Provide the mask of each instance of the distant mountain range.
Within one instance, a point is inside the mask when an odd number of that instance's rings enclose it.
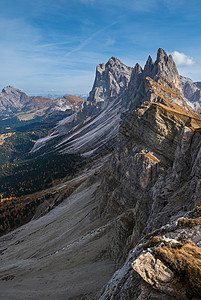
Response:
[[[70,95],[61,97],[54,99],[38,96],[29,96],[24,93],[18,89],[11,86],[7,87],[3,88],[0,94],[0,115],[12,115],[18,113],[32,113],[34,117],[34,115],[43,115],[48,112],[55,111],[55,110],[62,111],[70,110],[73,112],[78,111],[82,106],[84,99],[76,96]]]

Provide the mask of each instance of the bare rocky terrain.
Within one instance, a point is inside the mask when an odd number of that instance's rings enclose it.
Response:
[[[23,226],[0,239],[1,250],[0,277],[0,281],[1,299],[76,299],[76,297],[83,295],[87,295],[87,299],[93,299],[98,290],[109,280],[115,269],[115,263],[111,259],[107,251],[112,233],[112,228],[110,223],[104,223],[97,219],[93,212],[97,204],[94,198],[95,192],[100,182],[98,178],[98,174],[100,166],[94,166],[92,172],[92,178],[84,182],[70,197],[65,200],[61,204],[46,215]],[[84,179],[90,174],[85,170]]]
[[[0,288],[3,299],[66,299],[77,300],[96,299],[105,300],[186,299],[201,299],[201,182],[201,116],[186,104],[177,68],[172,58],[160,48],[155,62],[149,57],[144,70],[137,64],[131,71],[130,82],[126,81],[126,87],[100,110],[94,118],[66,135],[62,132],[62,138],[67,138],[73,132],[70,148],[76,150],[79,141],[88,137],[83,149],[78,148],[78,154],[93,150],[103,138],[105,146],[102,150],[102,162],[95,163],[91,170],[86,170],[75,180],[86,179],[69,197],[65,196],[63,202],[43,216],[0,238],[1,254],[0,275]],[[104,131],[104,126],[109,126],[112,114],[103,115],[106,108],[118,116],[114,132],[115,141],[112,145],[113,149],[108,146],[108,135],[112,127]],[[93,123],[99,124],[102,130],[93,135]],[[99,98],[102,93],[98,81],[94,86]],[[68,124],[66,119],[62,125],[68,131]],[[105,66],[101,66],[98,70],[105,73]],[[87,141],[90,142],[91,150],[86,148]],[[116,60],[113,66],[122,66]],[[65,151],[70,146],[65,141]],[[40,140],[36,148],[44,142]],[[110,155],[104,156],[108,151],[110,148]],[[115,108],[118,102],[118,114]]]

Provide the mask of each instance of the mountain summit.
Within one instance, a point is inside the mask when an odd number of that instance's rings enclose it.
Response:
[[[4,88],[3,88],[1,93],[0,94],[0,114],[5,113],[11,113],[23,108],[30,99],[31,98],[18,89],[13,87],[14,86],[8,86]]]
[[[128,89],[127,104],[132,108],[137,108],[145,101],[159,101],[156,99],[154,100],[153,95],[148,94],[148,84],[146,78],[149,77],[157,82],[162,80],[165,85],[178,91],[183,98],[183,92],[178,71],[171,55],[168,56],[163,49],[159,48],[157,53],[157,57],[154,63],[151,57],[149,56],[144,68],[144,71],[138,63],[135,66],[132,72],[131,78]],[[181,103],[178,103],[182,105],[183,102],[178,100]]]
[[[62,153],[79,153],[85,156],[98,154],[103,149],[109,151],[115,145],[122,113],[140,107],[144,101],[158,102],[170,106],[172,102],[181,105],[185,110],[187,106],[183,94],[179,75],[175,64],[171,55],[168,56],[164,50],[159,48],[155,63],[149,55],[143,71],[141,66],[137,63],[133,69],[125,65],[117,58],[111,57],[107,63],[99,64],[96,69],[96,75],[92,90],[84,104],[82,109],[73,115],[63,120],[53,129],[51,134],[47,137],[37,141],[32,151],[35,152],[42,148],[46,145],[48,149],[48,143],[50,142],[52,150],[60,151]]]
[[[110,102],[115,98],[117,98],[120,93],[125,89],[126,89],[130,80],[131,73],[133,69],[125,65],[118,59],[112,56],[106,64],[103,63],[98,65],[96,69],[96,75],[93,87],[91,91],[87,100],[89,102],[95,103],[104,102],[104,107],[110,100]]]

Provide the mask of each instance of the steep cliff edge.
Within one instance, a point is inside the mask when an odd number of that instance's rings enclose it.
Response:
[[[174,270],[172,262],[165,262],[164,253],[168,253],[172,260],[179,260],[181,253],[185,253],[186,261],[185,270],[192,270],[193,263],[199,275],[200,262],[195,259],[196,255],[200,255],[200,249],[189,242],[180,244],[181,252],[172,252],[171,247],[167,244],[168,249],[160,246],[151,252],[139,252],[141,242],[145,243],[152,232],[164,232],[162,226],[169,226],[185,214],[201,204],[200,172],[201,168],[201,140],[200,136],[201,118],[199,114],[195,114],[191,109],[171,102],[169,95],[173,96],[175,90],[162,84],[160,79],[158,83],[147,77],[149,89],[145,90],[154,98],[160,97],[158,102],[146,102],[138,109],[124,115],[121,126],[118,145],[110,161],[106,167],[102,185],[100,187],[103,195],[98,209],[101,217],[113,218],[124,214],[124,221],[119,216],[119,222],[116,222],[116,230],[111,247],[111,253],[116,261],[123,262],[129,254],[128,259],[121,269],[115,273],[102,295],[99,299],[140,299],[175,299],[177,295],[176,291],[183,283],[182,279],[178,273],[179,261]],[[187,271],[179,270],[185,273],[186,287],[182,292],[186,299],[191,299],[190,289],[196,284],[194,296],[198,295],[200,288],[199,283],[192,282],[190,275]],[[171,281],[171,288],[167,285],[155,285],[156,277],[161,275],[162,279]],[[192,240],[199,246],[200,238],[198,238],[200,233],[199,218],[198,223],[191,221],[195,226],[195,235],[198,239]],[[188,265],[190,246],[195,250],[195,257],[192,253],[192,265]],[[187,240],[192,238],[192,232],[188,230],[183,230]],[[176,227],[172,231],[172,238],[178,239]],[[161,253],[161,263],[157,261],[156,253]],[[167,105],[160,103],[162,99]],[[174,282],[178,283],[173,289]],[[129,217],[125,218],[125,211]],[[160,242],[164,244],[161,236]],[[132,261],[135,270],[131,266]],[[142,276],[143,282],[138,275]]]

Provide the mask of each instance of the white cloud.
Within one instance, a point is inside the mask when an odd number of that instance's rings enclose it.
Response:
[[[189,66],[194,64],[195,63],[193,59],[194,58],[189,57],[183,53],[176,51],[175,50],[172,54],[174,60],[178,67],[179,66]]]

